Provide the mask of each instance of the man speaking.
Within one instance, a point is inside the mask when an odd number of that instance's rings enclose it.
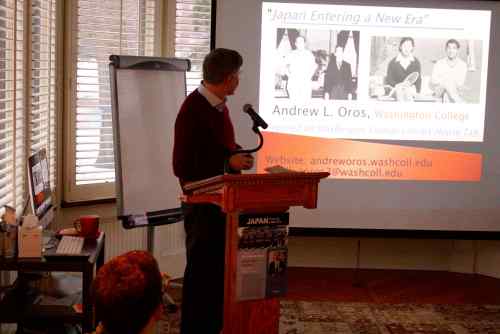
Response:
[[[239,72],[243,62],[241,55],[237,51],[219,48],[210,52],[205,58],[203,64],[203,80],[199,87],[187,97],[181,107],[176,120],[173,156],[173,169],[182,187],[187,183],[223,174],[226,170],[235,173],[252,168],[253,164],[253,156],[241,153],[233,154],[240,147],[236,144],[234,130],[226,103],[227,96],[233,95],[239,84]],[[225,256],[225,236],[226,216],[217,205],[209,204],[183,204],[187,261],[183,284],[181,334],[202,333],[220,333],[223,323],[224,272]]]

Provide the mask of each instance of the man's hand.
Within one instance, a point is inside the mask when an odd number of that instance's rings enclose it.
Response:
[[[230,168],[236,171],[247,170],[252,168],[253,167],[254,159],[252,155],[247,153],[239,153],[232,155],[229,160],[229,164]]]

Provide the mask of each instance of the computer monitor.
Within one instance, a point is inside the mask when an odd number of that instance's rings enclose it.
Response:
[[[54,220],[54,215],[52,197],[52,193],[50,185],[49,172],[49,167],[46,150],[43,148],[28,158],[28,170],[29,188],[30,200],[32,211],[38,218],[43,228],[45,228]]]

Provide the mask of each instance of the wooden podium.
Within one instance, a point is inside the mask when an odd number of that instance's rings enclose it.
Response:
[[[237,301],[236,296],[236,266],[238,247],[238,218],[240,213],[274,213],[285,212],[292,206],[302,206],[309,209],[317,208],[317,192],[319,180],[328,176],[328,172],[310,173],[298,173],[222,175],[192,183],[184,186],[187,193],[182,200],[187,203],[210,203],[219,205],[227,215],[226,233],[225,272],[224,321],[223,334],[278,334],[280,308],[278,298],[270,298],[247,301]]]

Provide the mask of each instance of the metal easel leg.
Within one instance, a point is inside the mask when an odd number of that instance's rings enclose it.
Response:
[[[163,302],[167,313],[175,313],[178,309],[178,307],[173,298],[166,292],[164,292],[163,297]],[[147,229],[147,251],[154,255],[154,249],[155,231],[155,227],[153,226],[148,226]],[[170,286],[178,286],[182,287],[182,284],[178,283],[170,283]]]

